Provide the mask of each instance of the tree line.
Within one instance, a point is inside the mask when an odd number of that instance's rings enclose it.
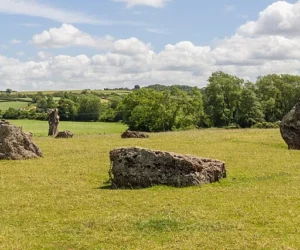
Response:
[[[129,129],[145,131],[168,131],[182,129],[205,127],[271,127],[278,126],[278,122],[300,99],[300,76],[284,74],[274,74],[258,77],[255,83],[219,71],[214,73],[209,77],[207,86],[201,89],[183,85],[166,86],[157,84],[142,88],[136,87],[130,93],[123,95],[115,93],[108,96],[101,93],[90,91],[83,91],[79,94],[63,92],[57,92],[52,95],[44,95],[41,91],[32,97],[37,109],[20,111],[11,108],[3,113],[2,117],[6,119],[47,119],[47,109],[58,108],[61,120],[80,121],[97,121],[114,122],[121,121],[128,125]],[[53,100],[55,96],[61,98],[57,101]],[[100,98],[107,100],[101,102]]]

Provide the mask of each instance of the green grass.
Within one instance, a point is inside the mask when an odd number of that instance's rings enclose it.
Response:
[[[69,130],[75,134],[104,134],[119,133],[124,132],[127,128],[127,126],[121,123],[115,123],[93,122],[80,122],[60,121],[58,128],[58,131]],[[27,120],[9,120],[10,123],[23,128],[24,131],[29,131],[33,133],[37,136],[47,136],[49,127],[48,121]]]
[[[49,137],[33,137],[35,141],[44,153],[44,158],[24,161],[1,161],[0,172],[0,222],[0,249],[152,249],[300,249],[300,184],[300,151],[288,151],[277,129],[263,130],[254,129],[244,130],[232,130],[214,129],[150,134],[150,139],[121,139],[119,133],[103,134],[83,134],[92,123],[85,123],[86,129],[78,129],[78,134],[71,139],[56,139]],[[199,187],[178,188],[159,186],[146,189],[132,190],[109,190],[103,183],[108,180],[109,161],[108,154],[110,150],[122,146],[138,146],[219,159],[226,162],[228,177],[220,182]]]
[[[28,107],[28,103],[26,102],[22,102],[17,101],[13,102],[0,102],[0,110],[4,111],[9,109],[10,107],[13,108],[17,109],[22,108],[26,108]]]

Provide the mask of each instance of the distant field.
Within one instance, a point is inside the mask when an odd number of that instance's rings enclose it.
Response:
[[[38,92],[43,92],[45,94],[52,94],[56,92],[63,92],[80,93],[84,90],[53,90],[51,91],[29,91],[13,92],[13,94],[25,94],[29,95],[36,94]],[[88,92],[93,92],[107,94],[115,93],[120,94],[126,94],[131,92],[132,91],[122,90],[88,90]]]
[[[167,250],[172,249],[184,250],[213,249],[273,249],[292,250],[300,249],[300,184],[300,151],[289,151],[282,139],[278,129],[262,130],[257,129],[233,130],[218,129],[196,130],[182,132],[152,133],[148,139],[121,139],[119,133],[103,134],[103,131],[117,132],[124,129],[121,124],[81,123],[63,123],[59,125],[79,133],[71,139],[56,139],[46,136],[33,138],[44,154],[44,158],[24,161],[0,161],[0,222],[0,249],[7,250],[24,249],[28,250],[45,249],[95,249],[117,249]],[[136,190],[110,190],[104,182],[108,181],[109,159],[109,151],[119,146],[138,146],[218,159],[226,162],[228,177],[220,182],[199,187],[177,188],[160,186]],[[41,123],[18,121],[27,130],[35,132],[47,130],[47,122]]]
[[[77,122],[61,121],[58,126],[59,131],[68,130],[72,131],[75,134],[104,134],[119,133],[124,132],[127,128],[127,126],[121,123],[115,123],[93,122]],[[22,127],[24,131],[33,133],[38,136],[47,136],[49,127],[48,121],[27,120],[8,120],[13,124],[17,126]]]
[[[28,103],[26,102],[17,102],[19,101],[13,102],[1,102],[0,100],[0,110],[4,111],[9,109],[10,107],[13,108],[17,109],[21,108],[25,108],[28,107]]]

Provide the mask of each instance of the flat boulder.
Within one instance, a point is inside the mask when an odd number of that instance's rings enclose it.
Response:
[[[11,124],[5,120],[1,120],[0,123],[0,160],[6,159],[7,160],[20,160],[34,158],[38,157],[42,157],[42,153],[37,146],[32,140],[32,135],[27,133],[23,132],[21,128]]]
[[[174,153],[147,149],[136,147],[129,147],[127,148],[118,148],[110,151],[110,160],[112,164],[110,170],[111,188],[140,188],[149,187],[155,185],[166,185],[178,187],[195,186],[218,181],[226,176],[225,162],[213,159],[201,158],[189,155],[182,155]]]
[[[73,137],[73,133],[71,131],[67,130],[63,131],[61,131],[56,134],[55,138],[71,138]]]
[[[128,130],[126,131],[121,134],[121,138],[146,138],[150,137],[148,135],[141,132],[136,131],[132,131]]]
[[[285,115],[282,120],[280,124],[280,128],[281,136],[288,146],[288,149],[291,149],[300,150],[300,103],[297,103],[292,109],[292,110]]]

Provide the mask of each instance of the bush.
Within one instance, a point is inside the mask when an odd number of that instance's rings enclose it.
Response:
[[[261,123],[257,123],[251,127],[254,128],[267,129],[272,128],[277,128],[279,127],[279,123],[277,122],[259,122]]]

